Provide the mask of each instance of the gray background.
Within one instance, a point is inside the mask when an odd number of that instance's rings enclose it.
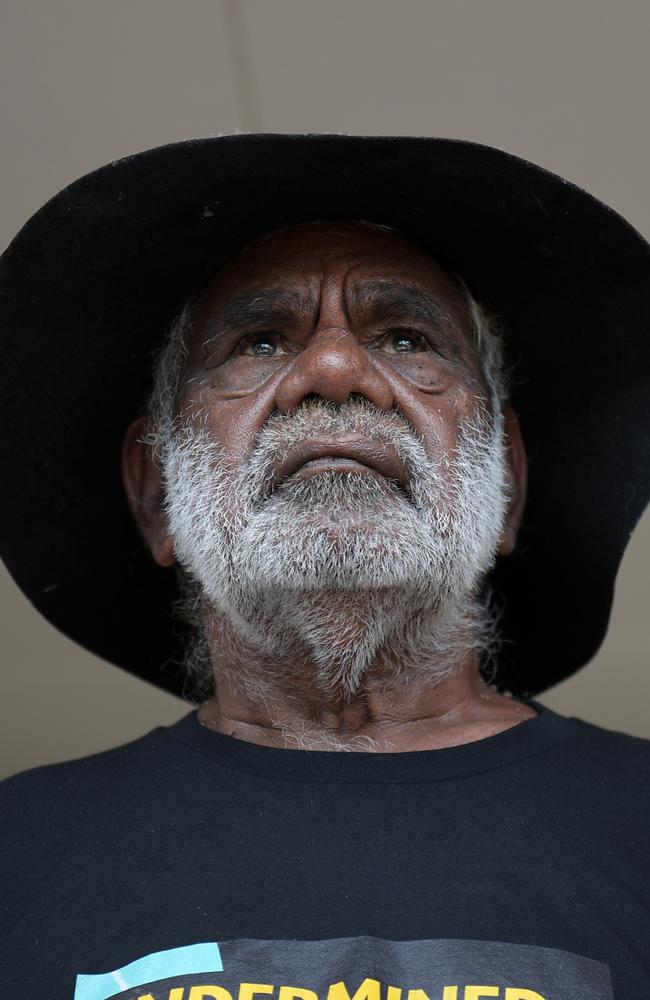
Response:
[[[0,238],[5,244],[29,216],[66,183],[111,159],[169,141],[233,131],[312,131],[436,135],[479,140],[526,157],[580,184],[627,216],[646,237],[650,236],[648,85],[650,81],[650,4],[645,0],[488,0],[203,0],[4,0],[0,49],[3,198],[0,219]],[[179,718],[184,705],[84,652],[43,622],[5,574],[0,582],[4,671],[1,726],[3,773],[102,749]],[[646,514],[632,539],[621,570],[610,631],[601,652],[586,669],[540,698],[553,709],[650,738],[647,707],[650,683],[646,652],[650,632],[646,585],[650,552],[650,517]]]

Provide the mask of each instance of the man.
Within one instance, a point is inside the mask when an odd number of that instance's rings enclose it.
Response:
[[[648,499],[646,359],[649,260],[644,241],[608,208],[536,167],[483,146],[437,140],[238,136],[166,147],[108,166],[61,193],[20,234],[4,258],[7,404],[16,424],[5,433],[5,462],[13,470],[3,518],[5,558],[19,582],[57,627],[128,669],[177,691],[192,689],[198,708],[176,725],[108,754],[30,773],[6,783],[8,858],[13,881],[6,904],[4,978],[7,995],[90,998],[341,1000],[536,1000],[646,996],[648,985],[648,743],[554,714],[529,697],[587,661],[604,636],[616,569],[631,529]],[[124,491],[142,541],[137,540],[117,488],[121,439]]]

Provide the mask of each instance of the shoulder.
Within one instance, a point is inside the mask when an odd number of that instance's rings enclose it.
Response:
[[[576,718],[576,751],[597,762],[608,772],[612,771],[634,778],[639,774],[639,768],[650,768],[650,740],[593,724]]]
[[[166,729],[155,730],[135,741],[108,751],[63,763],[44,766],[20,773],[0,783],[0,855],[4,872],[1,877],[6,889],[0,908],[0,934],[13,924],[15,914],[25,911],[67,859],[81,857],[90,845],[109,835],[125,818],[146,812],[147,804],[165,795],[174,769],[182,766],[177,758],[184,753],[183,743],[168,737]]]
[[[143,797],[154,796],[167,786],[182,744],[169,738],[166,728],[159,728],[132,742],[104,752],[63,763],[42,766],[18,774],[0,783],[0,851],[5,859],[38,849],[39,853],[47,855],[69,847],[76,837],[108,817],[143,803]]]
[[[557,748],[550,785],[547,791],[563,799],[569,811],[581,810],[584,815],[591,815],[594,821],[605,825],[614,824],[629,830],[650,830],[650,740],[606,728],[578,719],[573,719],[574,726],[573,737]]]
[[[23,799],[31,794],[46,795],[55,799],[67,794],[73,789],[103,777],[110,778],[125,774],[124,766],[142,761],[150,755],[150,751],[165,733],[162,727],[126,744],[98,753],[64,762],[44,765],[21,772],[0,782],[0,801],[2,805],[9,804],[18,798]]]

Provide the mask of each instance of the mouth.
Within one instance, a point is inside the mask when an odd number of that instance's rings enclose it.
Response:
[[[384,481],[388,480],[399,486],[402,491],[407,492],[407,479],[404,465],[392,446],[377,441],[356,439],[349,439],[334,441],[312,440],[306,439],[291,449],[274,471],[271,490],[275,490],[292,476],[309,476],[331,471],[343,474],[364,475],[371,475]]]

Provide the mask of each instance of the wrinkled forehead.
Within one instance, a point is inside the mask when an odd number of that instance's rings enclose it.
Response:
[[[464,292],[457,278],[451,275],[427,252],[405,236],[386,226],[360,220],[333,223],[316,221],[280,229],[257,238],[228,261],[203,288],[195,303],[194,316],[199,325],[217,311],[233,296],[270,287],[290,287],[316,302],[322,281],[334,281],[359,290],[369,283],[383,279],[411,289],[435,296],[461,326],[467,314]]]

